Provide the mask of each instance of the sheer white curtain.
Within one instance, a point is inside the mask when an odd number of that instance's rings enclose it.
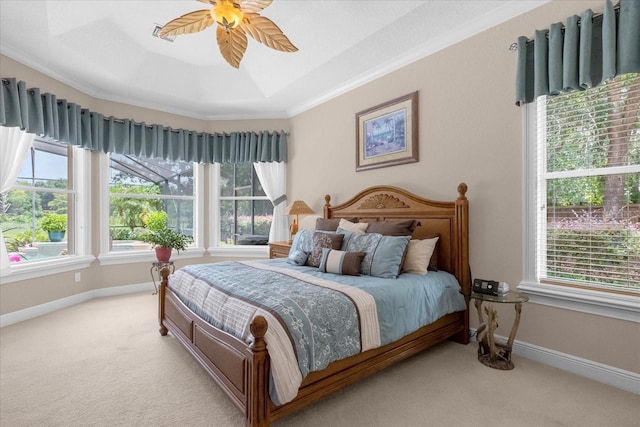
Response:
[[[35,135],[30,133],[25,132],[16,127],[4,127],[0,126],[0,194],[7,192],[13,186],[20,171],[22,165],[32,145]],[[10,269],[7,251],[1,227],[0,230],[0,272],[3,274],[8,273]]]
[[[273,215],[273,219],[269,235],[269,242],[281,241],[288,240],[289,236],[288,219],[283,213],[286,203],[286,163],[282,162],[261,162],[253,164],[257,175],[267,196],[274,205]]]

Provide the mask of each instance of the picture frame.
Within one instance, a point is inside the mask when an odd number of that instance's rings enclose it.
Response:
[[[356,171],[361,171],[416,162],[419,161],[418,145],[418,92],[416,91],[360,112],[356,113]]]

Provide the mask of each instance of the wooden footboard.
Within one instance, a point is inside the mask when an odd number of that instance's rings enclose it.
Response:
[[[264,337],[268,327],[267,322],[262,316],[256,317],[251,325],[251,332],[255,339],[251,346],[234,337],[213,327],[190,310],[168,287],[169,268],[164,268],[161,272],[162,279],[159,291],[159,318],[161,335],[166,335],[169,330],[196,359],[245,416],[247,427],[267,426],[273,421],[287,415],[340,389],[451,337],[459,335],[464,330],[464,312],[450,314],[396,342],[331,363],[326,369],[309,374],[303,382],[296,399],[281,406],[274,405],[269,396],[269,358]]]
[[[467,190],[465,183],[458,186],[459,196],[455,202],[437,202],[415,196],[403,190],[392,187],[374,187],[360,193],[346,203],[335,207],[330,207],[328,195],[325,210],[325,218],[344,218],[357,217],[367,220],[401,220],[409,218],[419,219],[422,225],[414,232],[414,238],[425,238],[436,231],[441,240],[438,251],[443,269],[455,275],[467,300],[467,310],[448,315],[395,342],[332,363],[324,370],[310,373],[303,381],[296,398],[284,405],[276,406],[269,397],[269,356],[264,338],[268,325],[262,316],[257,316],[249,326],[255,341],[250,345],[237,338],[214,327],[202,319],[181,302],[168,286],[169,268],[163,268],[160,273],[162,278],[159,290],[159,308],[158,312],[161,336],[171,332],[197,360],[245,416],[247,427],[267,426],[272,422],[336,391],[444,340],[451,338],[464,344],[468,343],[470,280],[468,257],[468,204],[465,194]]]
[[[199,317],[178,299],[168,287],[169,268],[163,268],[160,273],[162,278],[159,290],[159,312],[160,334],[165,335],[170,331],[185,347],[203,367],[237,407],[245,414],[248,426],[269,426],[269,359],[264,336],[267,330],[267,321],[261,316],[257,316],[249,327],[254,339],[253,345],[248,345],[235,337],[214,327]]]

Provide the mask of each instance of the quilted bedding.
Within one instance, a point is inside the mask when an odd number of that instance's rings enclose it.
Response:
[[[256,315],[263,315],[270,325],[265,336],[271,360],[270,394],[274,404],[286,403],[294,398],[303,379],[309,372],[324,369],[329,363],[398,339],[434,321],[448,313],[465,309],[466,304],[454,277],[447,272],[431,272],[427,275],[403,274],[396,279],[382,279],[369,276],[345,276],[319,272],[317,268],[293,266],[282,259],[190,265],[182,268],[170,277],[169,286],[190,309],[214,326],[250,343],[252,337],[249,330],[250,323]]]

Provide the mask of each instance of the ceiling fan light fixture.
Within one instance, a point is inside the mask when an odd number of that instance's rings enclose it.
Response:
[[[216,22],[227,30],[238,26],[242,21],[244,15],[240,9],[234,6],[233,2],[227,0],[223,0],[216,3],[212,8],[210,12],[211,16]]]
[[[247,48],[247,35],[266,46],[272,49],[284,52],[294,52],[298,50],[276,24],[267,17],[261,16],[259,12],[271,4],[273,0],[197,0],[212,6],[210,9],[197,10],[183,15],[170,21],[162,27],[159,36],[166,37],[199,32],[217,23],[216,38],[220,52],[224,58],[231,66],[238,68]]]

